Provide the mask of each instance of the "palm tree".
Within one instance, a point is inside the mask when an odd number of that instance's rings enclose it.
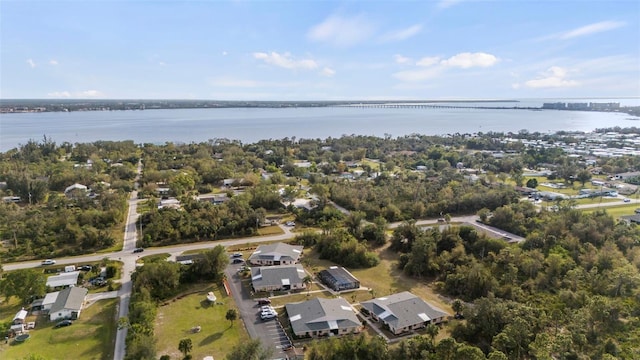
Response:
[[[459,299],[455,299],[452,304],[452,308],[455,312],[455,315],[459,316],[460,312],[462,311],[464,306],[463,305],[462,301]]]
[[[304,284],[308,291],[307,296],[311,295],[310,294],[310,285],[313,281],[312,277],[310,275],[306,275],[302,280],[303,284]]]
[[[435,339],[438,334],[439,330],[439,327],[436,325],[432,323],[431,323],[426,326],[426,332],[429,337],[431,341],[431,345],[433,348]]]
[[[187,357],[188,353],[192,351],[192,340],[189,338],[184,338],[180,340],[178,347],[179,351],[183,353],[185,358]]]

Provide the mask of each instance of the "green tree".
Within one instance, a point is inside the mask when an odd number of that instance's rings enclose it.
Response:
[[[527,180],[526,185],[528,188],[532,188],[534,189],[538,186],[538,182],[537,179],[533,178],[529,178],[531,179]]]
[[[178,350],[183,353],[185,358],[186,358],[188,354],[192,351],[193,347],[192,340],[189,338],[184,338],[179,341]]]
[[[592,176],[592,175],[588,170],[584,169],[582,169],[576,174],[576,178],[581,184],[584,188],[585,183],[591,180]]]
[[[306,275],[302,280],[303,284],[304,284],[308,291],[307,296],[309,296],[310,292],[310,286],[313,282],[313,280],[311,276],[310,275]]]
[[[456,315],[459,315],[462,311],[464,307],[464,306],[463,302],[459,299],[455,299],[452,304],[452,308]]]
[[[233,324],[233,323],[237,318],[238,317],[238,313],[236,309],[229,309],[226,313],[225,317],[226,319],[226,320],[230,321],[230,328]]]
[[[15,296],[24,304],[28,304],[33,297],[43,297],[46,293],[46,276],[40,271],[33,269],[21,269],[6,273],[5,279],[0,282],[0,286],[3,294],[8,298]]]
[[[247,342],[243,342],[233,347],[230,352],[226,355],[225,360],[266,360],[270,359],[272,354],[272,350],[264,347],[259,339],[252,339]]]

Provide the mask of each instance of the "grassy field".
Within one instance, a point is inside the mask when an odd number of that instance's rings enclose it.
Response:
[[[192,354],[194,359],[201,359],[205,356],[212,355],[216,359],[223,359],[232,347],[249,339],[245,329],[239,319],[232,324],[224,318],[228,309],[235,308],[234,300],[224,294],[224,289],[213,285],[202,289],[197,293],[186,296],[167,305],[159,307],[155,325],[155,331],[158,340],[157,350],[158,356],[170,355],[172,359],[181,359],[182,355],[178,350],[179,341],[184,338],[191,338],[193,346]],[[206,293],[212,290],[217,297],[217,302],[223,305],[210,305],[206,299]],[[191,333],[190,328],[201,325],[201,331],[197,333]]]
[[[617,219],[622,216],[635,215],[634,210],[640,207],[638,204],[625,204],[617,206],[609,206],[601,208],[594,208],[584,209],[583,212],[590,213],[603,209],[610,215]]]
[[[83,310],[79,319],[75,321],[72,326],[57,329],[53,328],[54,323],[48,321],[47,316],[39,316],[36,321],[36,328],[30,331],[31,338],[20,344],[11,343],[7,344],[0,344],[0,359],[22,359],[30,354],[42,356],[47,359],[112,359],[115,340],[116,328],[115,322],[117,299],[101,300]],[[7,320],[7,310],[3,309],[0,313],[3,320]],[[29,317],[27,321],[33,321]]]
[[[258,236],[277,235],[285,234],[284,233],[284,231],[278,226],[268,226],[266,227],[260,227],[258,230]]]

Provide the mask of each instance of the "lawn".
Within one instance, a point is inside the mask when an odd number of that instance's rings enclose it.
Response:
[[[625,205],[614,206],[610,206],[599,208],[594,208],[584,209],[583,212],[588,213],[592,213],[598,210],[604,210],[610,215],[617,219],[622,216],[635,215],[634,210],[640,207],[638,204],[623,204]]]
[[[224,289],[215,285],[211,285],[198,292],[174,301],[164,306],[159,306],[155,324],[155,332],[158,340],[157,350],[158,356],[170,355],[172,359],[181,359],[182,355],[178,350],[179,341],[184,338],[191,338],[193,346],[192,355],[194,359],[201,359],[205,356],[213,355],[215,359],[223,359],[234,346],[249,339],[240,319],[236,320],[231,327],[229,321],[225,319],[227,310],[235,307],[233,299],[224,293]],[[213,291],[217,297],[217,302],[223,305],[210,305],[206,299],[206,295],[209,291]],[[193,333],[189,330],[196,326],[201,326],[201,332]]]
[[[421,280],[409,277],[403,274],[401,270],[397,268],[398,255],[386,247],[377,250],[381,260],[377,266],[367,269],[348,269],[360,282],[362,287],[371,288],[370,292],[364,291],[348,292],[341,294],[345,299],[351,302],[356,302],[363,301],[382,296],[404,291],[408,291],[452,314],[450,305],[438,296],[426,280]],[[320,260],[317,253],[305,250],[305,263],[309,264],[308,271],[315,273],[336,264],[326,260]]]
[[[276,235],[280,235],[284,233],[284,231],[278,226],[268,226],[266,227],[260,227],[258,230],[258,236]]]
[[[49,359],[112,359],[115,340],[116,328],[115,320],[117,299],[110,299],[96,302],[81,313],[80,319],[75,321],[71,326],[57,329],[53,328],[54,323],[48,321],[47,316],[39,316],[36,321],[36,328],[30,331],[31,338],[22,344],[0,344],[0,358],[7,359],[22,359],[30,354],[39,355]]]

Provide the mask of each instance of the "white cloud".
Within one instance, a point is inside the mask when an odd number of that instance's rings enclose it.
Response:
[[[395,54],[394,57],[395,62],[399,64],[407,64],[411,62],[413,60],[410,58],[406,57],[399,54]]]
[[[524,83],[525,86],[531,88],[549,88],[572,87],[580,84],[576,81],[567,79],[567,73],[566,69],[556,66],[552,66],[546,71],[540,75],[537,79],[529,80]]]
[[[395,41],[401,41],[407,39],[416,35],[422,30],[422,25],[418,24],[406,28],[394,31],[384,34],[381,38],[381,40],[386,42]]]
[[[36,63],[31,59],[27,59],[26,62],[31,68],[35,68],[36,67]]]
[[[459,67],[465,69],[473,67],[489,67],[495,65],[499,60],[497,57],[491,54],[479,52],[475,53],[470,53],[466,52],[464,53],[460,53],[453,56],[448,59],[440,61],[442,65],[450,67]]]
[[[53,59],[52,58],[49,62],[49,64],[54,66],[59,64],[57,60]]]
[[[424,57],[422,58],[416,62],[416,65],[424,67],[428,67],[439,63],[440,62],[440,58],[438,57]]]
[[[159,64],[157,65],[162,66],[166,66],[166,63],[162,61],[161,61],[157,63]]]
[[[319,24],[316,25],[309,30],[307,35],[309,39],[319,42],[326,42],[338,46],[351,46],[361,42],[367,39],[373,34],[375,26],[367,19],[362,15],[348,18],[337,15],[332,15]]]
[[[432,79],[438,76],[444,71],[443,67],[437,66],[439,67],[433,67],[422,69],[401,71],[394,74],[393,73],[393,77],[404,82],[419,82],[427,80]]]
[[[55,98],[91,98],[102,97],[103,93],[97,90],[85,90],[87,91],[74,92],[74,93],[67,91],[58,91],[52,92],[47,94],[48,97]]]
[[[276,52],[267,53],[261,52],[257,52],[252,54],[255,59],[261,60],[268,64],[273,65],[287,69],[294,69],[312,70],[318,68],[318,65],[316,61],[312,59],[306,59],[296,60],[292,58],[290,53],[286,53],[280,54]]]
[[[327,67],[324,67],[321,73],[322,75],[327,77],[331,77],[335,75],[335,70],[332,69]]]
[[[226,51],[222,51],[222,55],[225,56],[229,55],[228,54],[228,52]]]
[[[625,26],[626,24],[625,22],[615,21],[604,21],[602,22],[594,23],[565,32],[557,35],[556,37],[563,40],[570,39],[578,37],[590,35],[611,30]]]

